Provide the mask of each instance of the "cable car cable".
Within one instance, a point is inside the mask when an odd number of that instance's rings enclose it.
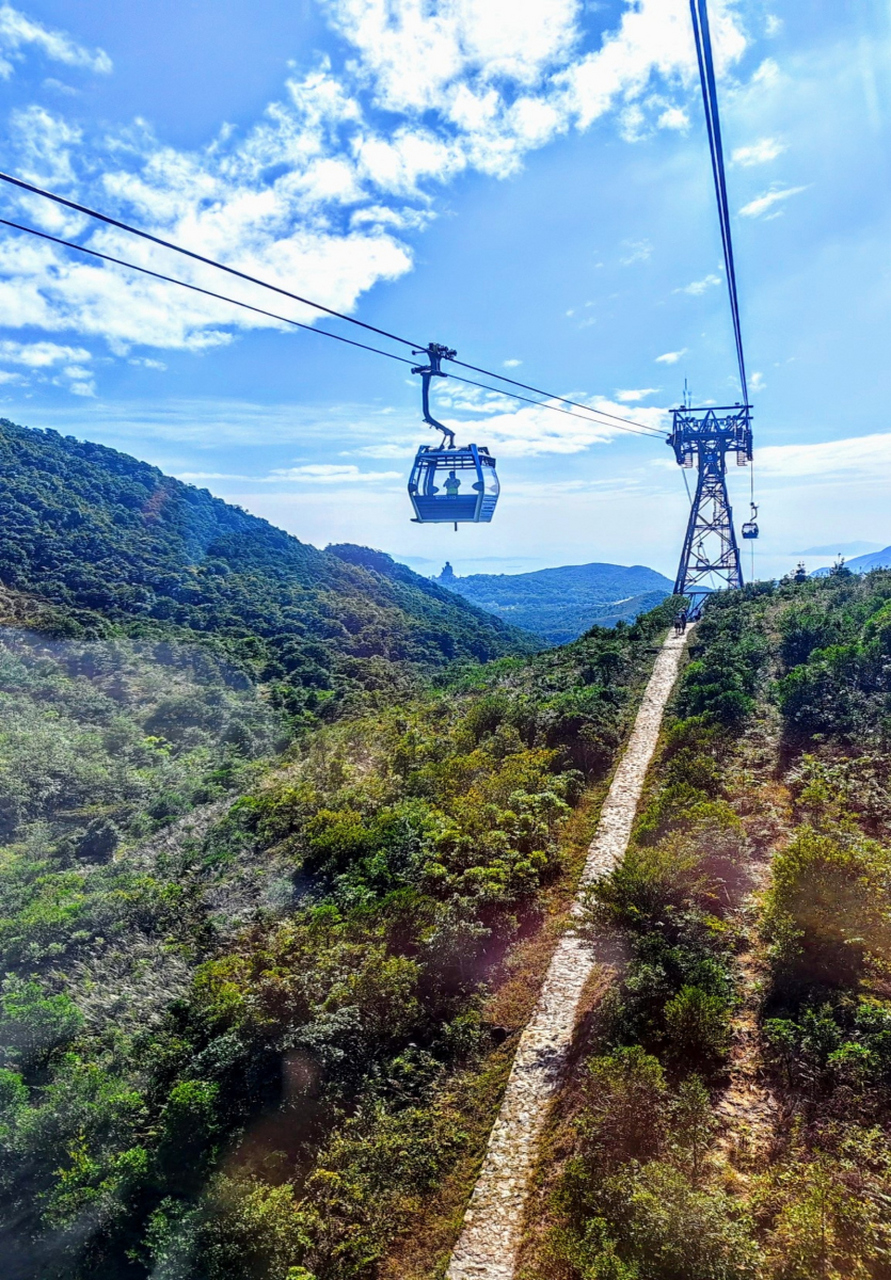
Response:
[[[723,149],[714,65],[706,0],[690,0],[690,4],[696,47],[717,202],[740,381],[744,404],[748,406],[748,392],[741,327]]]
[[[109,225],[137,236],[205,264],[219,269],[246,281],[271,290],[320,311],[410,347],[420,347],[424,344],[411,341],[277,286],[136,227],[15,177],[0,171],[0,180],[47,199]]]
[[[217,268],[255,285],[266,288],[327,314],[415,349],[424,349],[426,344],[411,341],[402,337],[277,286],[136,227],[18,178],[0,171],[0,180],[21,189],[48,199],[56,203],[121,230],[130,233],[207,265]],[[639,429],[637,433],[646,433],[665,437],[667,433],[656,428],[600,410],[593,410],[588,406],[522,383],[491,371],[459,361],[455,363],[489,377],[515,385],[591,413],[633,426]],[[84,247],[45,234],[44,238],[102,257],[95,251],[86,251]],[[0,218],[3,224],[39,235],[34,229]],[[151,274],[147,269],[138,268],[134,265],[105,255],[106,259]],[[159,278],[171,279],[173,283],[186,284],[181,281],[154,273]],[[455,375],[449,375],[473,385],[481,385],[467,379],[462,379]],[[253,308],[259,313],[268,314],[260,308]],[[207,290],[208,295],[220,297]],[[296,325],[298,321],[285,321]],[[198,286],[190,286],[197,292]],[[317,332],[328,332],[323,330],[313,330]],[[526,399],[517,395],[516,399]],[[552,408],[556,406],[543,406]]]
[[[23,224],[0,218],[0,224],[100,260],[132,270],[169,284],[173,284],[193,292],[225,302],[314,334],[374,353],[411,367],[414,361],[326,330],[318,328],[176,278],[55,236]],[[605,426],[613,424],[598,422],[596,417],[583,418],[577,413],[546,403],[454,374],[446,375],[455,381],[482,389],[544,409]],[[617,418],[618,428],[637,435],[645,434],[632,421]],[[579,408],[592,415],[601,414],[600,410],[579,404]]]
[[[258,314],[286,323],[302,330],[330,338],[348,345],[372,352],[411,366],[413,361],[395,354],[295,320],[176,278],[52,235],[6,219],[0,219],[1,224],[101,260],[130,269],[164,282],[174,284],[193,292],[235,305]]]
[[[460,366],[483,374],[550,398],[559,400],[563,403],[577,407],[588,409],[589,407],[564,397],[556,396],[541,389],[518,381],[507,376],[475,366],[456,359],[449,361]],[[602,416],[626,423],[631,423],[645,431],[661,437],[666,437],[668,433],[657,428],[601,410],[597,410]]]

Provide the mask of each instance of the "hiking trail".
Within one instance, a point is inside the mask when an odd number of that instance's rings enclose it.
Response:
[[[447,1280],[513,1280],[522,1231],[524,1209],[535,1165],[538,1142],[571,1045],[584,989],[596,966],[593,947],[570,928],[561,939],[553,955],[536,1008],[521,1035],[502,1103],[447,1272]],[[687,637],[670,634],[659,651],[629,739],[613,777],[584,866],[572,913],[578,918],[587,886],[615,865],[627,848],[649,764],[658,742],[664,709],[674,686]]]

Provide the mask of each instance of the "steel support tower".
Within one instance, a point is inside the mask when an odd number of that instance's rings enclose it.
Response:
[[[726,482],[726,459],[728,453],[735,453],[737,465],[744,466],[752,461],[751,409],[747,404],[730,407],[701,408],[683,407],[672,410],[673,424],[667,443],[673,448],[680,467],[698,469],[696,492],[693,499],[675,585],[675,594],[690,597],[692,610],[697,612],[710,590],[742,587],[742,570]]]

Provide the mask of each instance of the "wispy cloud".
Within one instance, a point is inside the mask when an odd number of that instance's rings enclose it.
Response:
[[[646,261],[653,255],[653,245],[649,240],[643,239],[636,241],[623,241],[623,247],[626,252],[620,259],[620,263],[627,266]]]
[[[624,429],[618,424],[589,417],[581,413],[554,413],[550,409],[562,407],[554,400],[538,406],[513,408],[511,402],[502,397],[500,406],[495,400],[487,403],[488,414],[475,428],[453,419],[444,419],[459,434],[459,441],[477,435],[501,456],[519,457],[575,454],[599,444],[606,444],[624,435]],[[608,414],[624,417],[629,413],[625,404],[600,397],[581,396],[577,392],[572,398]],[[636,407],[634,411],[635,420],[658,429],[664,428],[666,411],[657,407]]]
[[[668,365],[672,365],[678,362],[687,352],[688,348],[684,348],[677,351],[673,351],[667,352],[655,358],[655,362]]]
[[[684,293],[696,296],[703,294],[710,288],[722,284],[722,278],[719,274],[711,273],[699,280],[692,282],[686,286],[674,290],[675,293]]]
[[[885,482],[891,474],[891,433],[878,433],[869,435],[813,444],[801,444],[763,447],[757,451],[756,462],[760,472],[765,475],[789,477],[821,476],[844,472],[858,472],[867,477]]]
[[[741,146],[736,148],[732,151],[731,158],[734,164],[741,167],[752,167],[770,162],[778,157],[788,149],[787,145],[774,138],[767,137],[750,144]]]
[[[620,390],[616,392],[617,398],[621,403],[635,403],[656,393],[659,388],[645,388],[643,389],[638,389]]]
[[[354,455],[382,460],[406,459],[413,457],[417,451],[417,444],[410,442],[401,444],[393,443],[365,446],[348,452]]]
[[[773,188],[743,206],[739,211],[740,216],[750,218],[757,218],[762,216],[779,204],[806,190],[806,186],[798,186],[789,188]]]
[[[402,478],[402,473],[397,471],[377,472],[363,472],[356,465],[343,464],[308,464],[293,467],[273,470],[263,479],[268,482],[291,481],[315,484],[368,483],[372,484]]]
[[[112,61],[102,49],[89,51],[65,33],[48,28],[7,4],[0,7],[0,76],[7,78],[13,73],[12,60],[19,60],[22,56],[22,51],[29,48],[38,50],[49,59],[71,66],[84,68],[95,73],[108,74],[112,69]]]
[[[189,483],[212,481],[238,482],[264,485],[269,484],[291,483],[317,485],[371,484],[402,479],[404,474],[398,471],[376,472],[364,472],[354,465],[323,464],[315,465],[310,464],[272,470],[262,475],[252,475],[240,473],[199,471],[184,471],[178,473],[178,478]]]

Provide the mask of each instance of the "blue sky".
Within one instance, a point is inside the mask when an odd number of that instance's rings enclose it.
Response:
[[[145,0],[140,6],[37,0],[22,8],[0,5],[3,167],[387,329],[456,347],[461,358],[658,425],[688,379],[696,402],[736,400],[731,333],[686,0],[250,0]],[[403,482],[414,448],[433,439],[419,419],[419,389],[400,366],[66,254],[9,233],[0,239],[0,413],[31,426],[48,426],[123,449],[246,507],[317,545],[346,540],[380,547],[430,573],[448,557],[460,572],[498,572],[596,560],[647,564],[673,575],[686,515],[683,481],[664,444],[447,385],[438,398],[444,416],[497,453],[504,492],[493,525],[460,529],[412,525]],[[890,543],[891,426],[886,419],[891,395],[891,19],[885,0],[712,0],[743,318],[756,414],[756,483],[762,514],[755,575],[782,573],[809,547],[867,548]],[[27,197],[0,192],[5,215],[263,305],[269,296]],[[747,514],[748,472],[734,468],[731,480],[738,516]],[[297,320],[311,315],[279,300]]]

